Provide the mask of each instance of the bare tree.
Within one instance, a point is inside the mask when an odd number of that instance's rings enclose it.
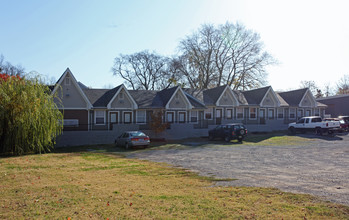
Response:
[[[242,89],[257,88],[266,83],[266,77],[267,73],[265,67],[276,63],[272,56],[263,50],[263,45],[258,34],[246,29],[243,25],[239,24],[226,23],[217,27],[210,25],[202,25],[200,29],[180,42],[179,50],[182,54],[178,61],[181,62],[179,71],[185,76],[190,86],[196,88],[203,89],[227,84],[233,87],[233,89]]]
[[[325,84],[324,87],[324,91],[323,89],[324,93],[325,98],[326,97],[330,96],[334,94],[333,91],[333,90],[329,82]]]
[[[349,94],[349,75],[344,75],[339,81],[337,84],[337,94]]]
[[[114,75],[122,77],[124,79],[127,86],[133,89],[155,90],[167,88],[175,81],[174,78],[175,77],[174,73],[170,71],[169,66],[169,58],[165,57],[159,55],[154,52],[150,54],[147,50],[133,54],[129,55],[124,55],[120,54],[119,56],[115,58],[113,68],[112,66],[112,71]]]
[[[300,88],[307,88],[311,91],[314,96],[318,93],[319,88],[316,84],[315,81],[310,81],[304,80],[300,82]]]
[[[4,73],[8,75],[15,76],[15,75],[22,76],[23,76],[25,72],[24,72],[25,70],[21,65],[13,66],[11,63],[4,60],[4,57],[1,53],[0,58],[0,73]]]

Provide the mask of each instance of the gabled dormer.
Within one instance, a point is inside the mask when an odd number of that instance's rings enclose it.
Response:
[[[175,90],[171,93],[167,93],[168,97],[163,97],[166,99],[169,97],[168,101],[164,103],[166,109],[191,109],[193,108],[190,102],[185,94],[181,88],[181,87],[178,86],[171,89]]]
[[[220,95],[216,102],[216,106],[239,106],[239,102],[237,98],[235,96],[231,89],[228,85],[226,85],[223,91]]]
[[[253,105],[263,107],[280,107],[280,102],[276,94],[273,90],[271,86],[267,86],[269,87],[265,87],[247,91],[242,91],[242,93],[244,96],[248,104],[249,105]]]
[[[109,109],[138,109],[138,105],[130,94],[126,87],[123,84],[119,86],[119,87],[112,98],[110,100],[106,107]]]
[[[272,88],[273,87],[269,87],[269,88],[265,94],[265,95],[262,100],[260,104],[261,107],[280,107],[280,103],[279,99],[276,94]]]
[[[61,102],[56,99],[55,102],[57,105],[59,109],[90,109],[92,106],[89,100],[79,85],[77,81],[72,73],[68,67],[66,70],[57,82],[52,92],[52,94],[56,95],[61,101]],[[63,106],[60,105],[62,104]]]
[[[309,89],[306,89],[302,98],[299,104],[299,107],[317,107],[317,103],[315,98],[312,93],[311,93]]]

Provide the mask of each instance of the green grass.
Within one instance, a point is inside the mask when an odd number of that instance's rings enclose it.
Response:
[[[144,219],[219,219],[223,218],[240,219],[349,219],[349,207],[322,201],[309,195],[287,193],[271,188],[241,187],[214,187],[214,181],[232,181],[232,179],[216,179],[212,177],[203,177],[183,169],[174,168],[165,164],[124,158],[119,155],[115,154],[87,152],[77,152],[73,149],[74,153],[56,153],[6,158],[0,158],[0,219]]]

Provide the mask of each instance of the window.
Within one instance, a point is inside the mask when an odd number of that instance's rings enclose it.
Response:
[[[237,119],[243,119],[244,115],[243,112],[243,108],[238,108],[236,109]]]
[[[126,124],[130,124],[132,121],[132,112],[124,112],[124,123]]]
[[[294,108],[290,108],[289,111],[289,118],[291,119],[295,119],[296,118],[296,114],[294,113],[296,113],[296,109]]]
[[[212,119],[212,108],[207,108],[209,109],[205,109],[205,119]]]
[[[233,116],[232,111],[232,109],[227,109],[226,111],[226,115],[227,119],[232,119],[232,114]]]
[[[257,118],[256,115],[256,108],[249,108],[250,117],[249,115],[250,119],[256,119]]]
[[[70,83],[70,81],[71,83],[70,78],[66,77],[65,79],[65,83],[63,84],[68,85],[72,84]]]
[[[79,125],[79,120],[77,119],[64,119],[63,122],[63,126],[66,127],[78,127]]]
[[[284,109],[282,108],[278,108],[277,111],[277,118],[279,119],[283,119],[284,117]]]
[[[105,123],[105,111],[95,111],[95,124],[98,125],[104,125]]]
[[[198,111],[191,111],[190,114],[190,122],[197,122],[198,121],[197,116],[198,118]]]
[[[136,123],[143,124],[146,122],[146,111],[144,110],[139,110],[141,111],[137,111],[136,114]]]
[[[167,112],[167,116],[166,119],[167,117],[167,122],[172,123],[173,123],[174,119],[174,112]]]
[[[270,119],[274,119],[274,109],[268,109],[268,118]]]
[[[179,112],[179,123],[185,123],[186,119],[185,121],[186,115],[186,113],[184,112]]]

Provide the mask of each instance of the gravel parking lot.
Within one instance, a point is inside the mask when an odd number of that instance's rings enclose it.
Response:
[[[289,192],[311,194],[333,202],[349,205],[349,135],[345,134],[332,138],[317,139],[301,146],[249,146],[244,144],[231,146],[207,144],[209,145],[196,146],[194,142],[192,148],[184,149],[155,150],[141,151],[130,154],[129,157],[149,160],[159,162],[163,162],[188,169],[200,173],[201,175],[214,176],[218,178],[233,178],[238,180],[226,182],[217,182],[221,185],[239,186],[274,187]]]

